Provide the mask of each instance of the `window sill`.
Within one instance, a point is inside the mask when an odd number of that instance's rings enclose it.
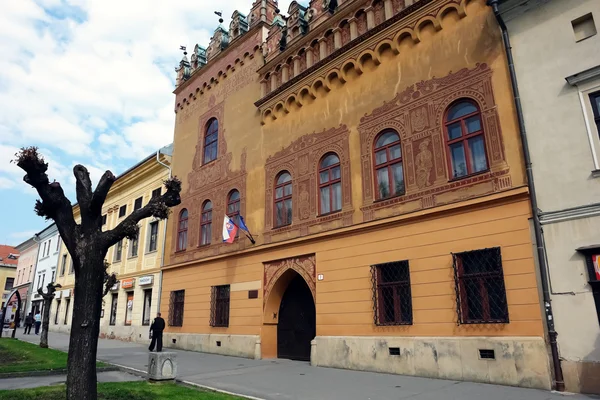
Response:
[[[406,192],[396,195],[392,196],[390,196],[383,198],[379,198],[373,201],[374,204],[398,198],[400,198],[406,195]]]
[[[145,255],[156,253],[157,253],[157,250],[153,250],[145,252]]]
[[[466,179],[471,178],[475,176],[482,175],[490,172],[490,171],[489,167],[488,169],[475,173],[470,174],[454,178],[450,179],[448,182],[450,183],[460,181]]]
[[[128,260],[134,259],[137,259],[138,257],[138,255],[134,255],[136,256],[130,256],[129,255]]]
[[[288,223],[290,224],[286,224],[275,226],[271,229],[273,230],[277,230],[289,227],[293,226],[292,225],[292,223]]]
[[[148,323],[142,323],[142,326],[150,326],[150,325],[149,321]]]
[[[174,253],[176,254],[185,253],[187,250],[187,248],[185,249],[176,250]]]
[[[205,249],[209,247],[210,247],[211,243],[206,243],[208,244],[200,244],[196,247],[199,249]]]
[[[210,161],[206,162],[203,161],[201,168],[209,165],[216,162],[218,160],[219,156],[216,157],[216,158]]]
[[[340,210],[338,210],[331,212],[317,215],[317,218],[328,217],[333,215],[338,214],[342,212],[341,208]]]

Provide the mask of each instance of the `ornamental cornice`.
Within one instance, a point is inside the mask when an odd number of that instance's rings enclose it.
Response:
[[[384,55],[390,51],[396,56],[400,51],[400,43],[407,39],[416,45],[421,41],[422,32],[427,26],[432,25],[436,32],[442,29],[442,18],[449,12],[456,12],[461,19],[466,16],[466,0],[450,0],[446,1],[422,0],[404,9],[394,16],[364,33],[305,70],[266,95],[254,104],[261,110],[261,125],[284,116],[293,108],[301,107],[318,97],[319,93],[328,92],[343,84],[350,79],[350,75],[359,75],[368,70],[369,66],[376,66],[380,64]]]

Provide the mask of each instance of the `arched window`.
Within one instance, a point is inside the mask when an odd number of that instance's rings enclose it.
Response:
[[[239,191],[234,189],[229,194],[227,200],[227,214],[239,228],[240,204],[240,195]],[[237,236],[235,237],[239,236],[239,230]]]
[[[188,219],[188,213],[187,209],[184,209],[180,212],[178,226],[177,247],[177,251],[186,250],[187,246]]]
[[[480,111],[477,105],[473,101],[463,99],[453,104],[447,111],[445,121],[445,136],[449,151],[449,165],[451,173],[451,179],[458,178],[487,170],[488,166],[485,143]]]
[[[208,122],[205,134],[204,141],[204,154],[203,163],[205,164],[211,162],[217,158],[218,145],[218,129],[219,127],[218,120],[213,118]]]
[[[342,198],[341,175],[340,161],[338,156],[332,152],[323,157],[319,166],[319,190],[320,204],[319,209],[320,215],[324,215],[342,210]]]
[[[207,245],[211,243],[212,225],[212,201],[208,200],[204,202],[202,207],[201,218],[201,230],[200,234],[201,238],[200,241],[200,245]]]
[[[375,142],[374,151],[374,155],[375,171],[378,199],[383,199],[404,194],[405,192],[401,146],[399,134],[392,130],[387,130],[380,133]]]
[[[290,174],[286,171],[279,173],[275,183],[275,197],[274,201],[275,219],[275,227],[279,227],[291,224],[292,222],[292,179]]]

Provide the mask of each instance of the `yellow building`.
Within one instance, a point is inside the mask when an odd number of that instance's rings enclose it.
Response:
[[[162,261],[166,221],[151,219],[141,221],[138,240],[125,240],[109,249],[106,260],[110,265],[108,272],[116,274],[119,281],[104,298],[100,336],[132,341],[148,341],[149,326],[157,311],[160,298],[160,268]],[[150,199],[164,191],[163,182],[169,177],[170,157],[160,153],[159,159],[155,153],[145,159],[119,176],[111,188],[103,207],[103,229],[112,229],[133,211],[147,204]],[[51,312],[50,330],[61,332],[70,332],[74,279],[71,257],[63,244],[60,257],[57,283],[62,284],[62,290],[57,293]],[[75,204],[74,213],[76,221],[80,220],[79,209]]]
[[[229,31],[219,26],[206,50],[197,45],[189,62],[186,55],[178,68],[173,174],[183,179],[182,201],[169,221],[163,277],[161,310],[169,323],[164,342],[186,349],[257,358],[309,359],[314,365],[543,388],[550,389],[551,381],[529,221],[531,215],[516,118],[505,55],[497,22],[484,0],[380,0],[310,1],[308,8],[292,1],[286,18],[277,14],[274,0],[256,0],[248,18],[235,12]],[[225,214],[238,224],[241,214],[256,239],[254,244],[242,233],[230,244],[223,242],[222,230]]]

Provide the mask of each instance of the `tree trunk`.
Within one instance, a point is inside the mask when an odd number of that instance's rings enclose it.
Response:
[[[48,348],[48,335],[50,315],[50,310],[52,302],[52,298],[45,299],[44,297],[43,304],[42,328],[40,343],[40,348]]]
[[[100,328],[100,318],[104,276],[104,253],[88,247],[83,242],[78,245],[79,258],[74,260],[76,271],[73,304],[73,312],[68,357],[67,400],[97,400],[96,358],[99,332]]]

